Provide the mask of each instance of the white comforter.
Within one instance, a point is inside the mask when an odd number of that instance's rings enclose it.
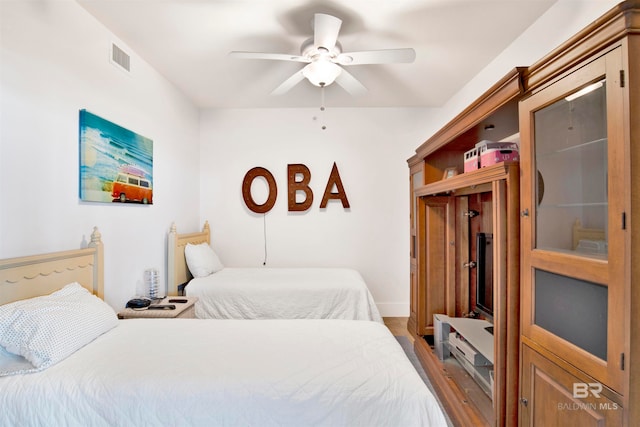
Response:
[[[266,321],[175,319],[138,319],[120,321],[119,325],[61,362],[41,372],[0,378],[0,426],[137,426],[152,425],[175,426],[407,426],[446,425],[440,408],[395,339],[383,325],[377,323],[334,320],[274,320]]]
[[[371,294],[359,272],[353,269],[337,268],[226,268],[209,276],[191,280],[186,288],[186,295],[200,298],[195,304],[196,318],[231,319],[326,319],[369,320],[383,322]]]

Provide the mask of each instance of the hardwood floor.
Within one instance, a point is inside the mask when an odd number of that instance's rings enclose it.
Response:
[[[385,317],[383,319],[385,324],[390,330],[394,336],[407,336],[413,344],[415,338],[408,332],[407,325],[408,317]]]

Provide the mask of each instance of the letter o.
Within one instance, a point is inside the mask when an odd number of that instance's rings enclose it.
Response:
[[[275,204],[277,197],[277,186],[274,177],[267,169],[260,167],[254,167],[245,174],[242,187],[243,198],[246,205],[250,210],[256,213],[265,213],[271,210]],[[253,199],[251,193],[251,187],[254,179],[259,176],[263,177],[267,182],[269,188],[268,197],[264,204],[257,204]]]

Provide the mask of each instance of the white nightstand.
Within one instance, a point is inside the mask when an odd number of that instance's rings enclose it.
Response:
[[[126,308],[118,313],[118,318],[122,319],[143,318],[195,318],[195,305],[194,305],[198,298],[196,297],[171,296],[165,298],[157,304],[166,305],[168,304],[175,305],[175,309],[171,310],[146,309],[136,310],[130,308]],[[177,302],[182,300],[186,300],[186,302]]]

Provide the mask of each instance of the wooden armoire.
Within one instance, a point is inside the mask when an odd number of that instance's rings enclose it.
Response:
[[[640,68],[640,1],[625,1],[615,7],[558,48],[528,67],[517,67],[418,148],[410,159],[411,225],[410,235],[411,301],[409,328],[416,336],[415,349],[449,415],[456,425],[541,426],[589,425],[640,426],[640,313],[639,268],[635,263],[640,246],[640,204],[640,86],[636,78]],[[477,143],[519,143],[519,160],[485,164],[476,169],[464,165]],[[460,326],[464,322],[488,322],[493,326],[491,364],[467,357],[468,349],[486,356]],[[486,286],[478,269],[479,235],[492,236],[491,259],[483,268],[491,268],[491,311],[482,310],[480,286]],[[490,369],[491,382],[479,381],[479,371]],[[466,347],[458,354],[460,339]]]

